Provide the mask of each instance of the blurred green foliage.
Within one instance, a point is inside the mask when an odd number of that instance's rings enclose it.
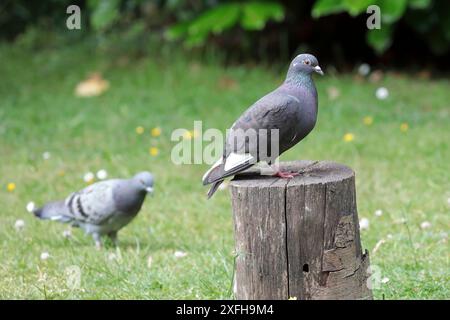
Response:
[[[100,0],[89,0],[88,5],[92,12],[90,19],[90,23],[95,30],[99,30],[104,29],[112,25],[119,17],[119,10],[120,0],[106,0],[108,1]]]
[[[416,0],[318,0],[313,3],[311,12],[306,13],[316,19],[329,15],[347,12],[351,17],[367,14],[367,8],[372,5],[377,5],[381,12],[381,29],[367,30],[366,38],[367,44],[379,54],[383,53],[392,45],[396,27],[403,20],[408,23],[409,27],[426,40],[432,51],[436,54],[444,54],[449,50],[450,36],[450,7],[448,1]],[[175,13],[191,2],[196,4],[198,14],[194,14],[176,17],[176,21],[167,27],[165,34],[166,39],[173,40],[183,39],[186,46],[191,47],[205,45],[209,36],[220,36],[238,26],[247,32],[263,30],[269,21],[283,22],[286,16],[286,9],[292,1],[288,1],[284,4],[272,1],[252,1],[246,2],[214,1],[183,1],[171,0],[159,5],[164,8]],[[116,0],[89,0],[88,4],[92,11],[91,24],[95,30],[103,30],[113,24],[119,17],[120,8],[123,7],[124,1]],[[146,1],[140,0],[127,1],[129,7],[136,7]],[[304,12],[291,12],[299,21],[305,16]]]
[[[180,22],[172,26],[167,30],[166,35],[169,40],[178,39],[182,37],[186,37],[186,44],[189,46],[201,45],[205,43],[209,34],[220,34],[238,25],[248,31],[258,31],[263,29],[269,20],[281,22],[284,18],[284,9],[282,5],[274,2],[258,2],[254,1],[245,3],[226,3],[220,4],[206,11],[199,16],[192,20],[184,22]]]
[[[432,50],[437,54],[442,54],[448,51],[450,42],[450,7],[448,1],[416,0],[319,0],[315,2],[312,12],[312,17],[319,18],[331,14],[346,12],[352,16],[356,16],[365,13],[369,5],[376,5],[380,8],[382,25],[381,29],[367,30],[367,43],[378,53],[383,53],[391,45],[394,32],[395,26],[403,17],[412,29],[419,34],[423,35]]]
[[[51,45],[56,42],[49,35],[52,30],[63,33],[66,41],[71,41],[82,34],[92,36],[102,45],[109,41],[130,50],[143,47],[145,43],[172,42],[184,44],[188,48],[205,48],[212,44],[224,52],[246,57],[255,56],[263,57],[264,53],[269,51],[285,57],[299,49],[306,50],[331,50],[330,55],[340,55],[352,59],[349,55],[354,54],[353,59],[369,52],[382,55],[402,39],[394,50],[415,52],[416,47],[400,48],[410,38],[434,56],[444,56],[450,50],[450,1],[446,0],[309,0],[300,2],[295,0],[264,0],[242,1],[220,0],[50,0],[36,2],[17,0],[3,3],[0,7],[0,39],[14,40],[24,43],[32,43],[35,38],[41,48],[46,41]],[[76,35],[65,28],[66,8],[70,3],[81,6],[83,30]],[[381,11],[381,29],[367,30],[365,21],[370,16],[366,9],[371,5],[378,5]],[[45,31],[42,37],[36,31],[38,26]],[[351,34],[354,41],[346,41],[345,34]],[[358,50],[349,49],[349,46],[359,46]],[[342,48],[336,50],[336,44]]]

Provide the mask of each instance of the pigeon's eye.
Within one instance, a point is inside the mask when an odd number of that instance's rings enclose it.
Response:
[[[310,60],[305,60],[302,62],[306,65],[310,65]]]

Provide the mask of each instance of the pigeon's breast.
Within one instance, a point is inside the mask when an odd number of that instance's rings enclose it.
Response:
[[[113,195],[117,211],[125,215],[133,216],[137,214],[140,210],[142,206],[145,199],[146,193],[142,191],[137,191],[133,189],[119,187],[115,189]]]
[[[308,135],[312,130],[315,126],[317,119],[318,110],[317,99],[317,93],[315,89],[313,90],[302,90],[297,93],[297,98],[300,100],[299,107],[297,110],[297,115],[296,136],[296,143]]]

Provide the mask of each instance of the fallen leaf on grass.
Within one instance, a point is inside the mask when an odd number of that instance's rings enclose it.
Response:
[[[239,87],[237,82],[233,79],[227,76],[224,76],[220,78],[218,82],[218,87],[221,89],[226,89],[233,90],[238,88]]]
[[[109,82],[103,79],[100,73],[93,73],[85,80],[79,83],[76,87],[75,91],[75,95],[79,97],[88,97],[97,96],[108,90],[109,86]]]
[[[329,87],[327,90],[328,97],[330,100],[334,100],[338,98],[340,95],[340,90],[338,88],[334,87]]]

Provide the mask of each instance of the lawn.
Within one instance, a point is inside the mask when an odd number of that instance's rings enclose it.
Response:
[[[180,299],[230,299],[233,270],[233,226],[228,190],[220,191],[208,202],[200,179],[208,165],[174,165],[171,161],[171,132],[177,128],[192,129],[194,120],[203,120],[203,129],[216,128],[224,130],[253,102],[282,82],[286,66],[222,66],[212,58],[205,60],[175,54],[136,59],[93,53],[84,47],[32,52],[14,47],[0,47],[0,54],[0,237],[0,298],[61,299]],[[361,232],[363,246],[369,250],[379,284],[374,292],[376,299],[450,298],[449,247],[448,240],[450,208],[450,95],[448,78],[428,80],[402,74],[389,73],[378,83],[355,79],[354,75],[333,75],[324,64],[325,77],[315,79],[319,94],[319,118],[316,128],[305,140],[282,156],[282,160],[305,159],[329,159],[349,165],[356,171],[359,218],[368,218],[369,226]],[[24,209],[29,201],[41,204],[48,200],[62,198],[86,185],[83,176],[90,171],[95,172],[106,169],[110,177],[128,177],[141,170],[153,171],[156,177],[155,196],[147,200],[139,216],[119,233],[120,247],[97,251],[91,239],[75,228],[68,239],[62,235],[68,226],[36,219]],[[109,90],[97,97],[81,98],[74,95],[75,86],[92,71],[99,71],[110,84]],[[79,270],[82,278],[79,287],[66,279],[71,270]],[[383,100],[375,98],[375,90],[381,86],[388,88],[389,96]],[[149,130],[159,126],[163,133],[158,137],[152,137]],[[14,227],[18,219],[24,220],[25,226],[19,231]],[[188,253],[183,257],[175,257],[176,250]],[[138,126],[144,127],[144,134],[135,133]],[[40,259],[43,252],[48,252],[49,259]],[[44,152],[50,152],[50,158],[43,159]]]

